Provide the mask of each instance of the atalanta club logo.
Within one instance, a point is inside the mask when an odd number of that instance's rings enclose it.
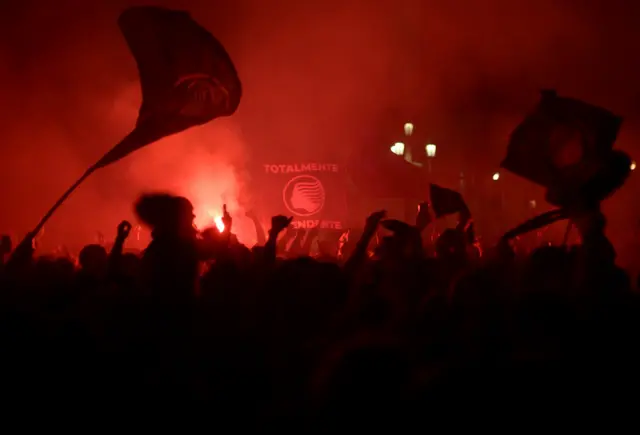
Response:
[[[590,135],[584,133],[589,130],[575,126],[570,126],[560,125],[553,130],[550,138],[551,152],[551,156],[553,164],[556,168],[561,169],[575,165],[581,162],[585,153],[585,147],[593,147],[594,138]]]
[[[197,118],[208,120],[227,110],[229,105],[229,93],[218,80],[206,74],[192,74],[181,77],[175,82],[174,87],[179,93],[183,99],[183,104],[180,110],[180,114],[186,117]]]
[[[325,202],[325,190],[320,180],[315,177],[308,175],[299,175],[288,181],[283,190],[283,201],[287,209],[292,213],[301,217],[306,217],[314,215],[320,212],[324,206]]]

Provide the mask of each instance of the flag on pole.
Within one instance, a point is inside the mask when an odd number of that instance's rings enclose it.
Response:
[[[430,198],[433,209],[437,218],[457,213],[464,212],[468,210],[467,206],[462,196],[459,192],[433,184],[430,184]]]
[[[500,166],[513,173],[547,188],[555,187],[559,184],[570,184],[579,185],[590,179],[601,170],[602,163],[609,157],[621,125],[622,119],[608,110],[574,99],[556,96],[555,91],[542,91],[541,99],[535,110],[511,134],[506,157]]]
[[[135,129],[110,151],[95,165],[94,169],[106,166],[149,144],[162,138],[208,122],[216,118],[234,114],[239,104],[242,91],[240,81],[232,61],[221,43],[205,29],[193,20],[188,12],[171,10],[158,7],[145,6],[129,8],[120,15],[118,24],[137,63],[142,91],[142,102]]]

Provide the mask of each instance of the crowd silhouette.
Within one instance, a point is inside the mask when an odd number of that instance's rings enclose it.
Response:
[[[573,212],[571,218],[583,242],[577,246],[543,246],[526,253],[515,252],[507,239],[482,253],[476,245],[470,213],[461,212],[458,226],[445,231],[434,244],[422,235],[433,220],[425,203],[412,223],[387,219],[383,211],[372,213],[359,231],[353,228],[348,239],[316,243],[319,230],[291,230],[291,217],[275,216],[267,233],[257,224],[258,245],[249,248],[239,243],[233,232],[233,218],[224,210],[222,233],[214,227],[200,232],[193,228],[193,208],[187,199],[166,194],[146,194],[134,205],[138,220],[152,231],[152,243],[139,255],[125,250],[132,224],[122,221],[110,251],[97,244],[85,246],[76,261],[67,256],[35,256],[30,238],[14,248],[3,238],[0,316],[3,375],[0,390],[6,401],[36,409],[77,409],[88,407],[111,409],[191,409],[240,424],[285,420],[321,427],[325,422],[366,425],[415,421],[422,425],[440,420],[465,424],[475,410],[502,423],[517,415],[537,420],[590,412],[633,404],[637,386],[635,341],[640,307],[632,278],[615,265],[615,251],[604,235],[606,221],[597,205]]]

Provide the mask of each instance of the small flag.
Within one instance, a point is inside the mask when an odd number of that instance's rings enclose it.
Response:
[[[467,206],[462,196],[459,192],[433,184],[430,184],[430,198],[433,210],[437,218],[461,212],[468,210]]]
[[[240,81],[232,61],[221,43],[206,30],[193,20],[187,12],[170,10],[158,7],[130,7],[119,16],[119,26],[137,63],[142,91],[142,103],[135,129],[96,164],[95,168],[104,167],[149,144],[162,138],[208,122],[216,118],[234,114],[239,104],[242,91]]]

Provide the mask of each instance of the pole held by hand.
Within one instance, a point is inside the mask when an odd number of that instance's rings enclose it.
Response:
[[[42,228],[45,224],[70,195],[95,171],[96,167],[92,166],[70,187],[68,189],[57,201],[43,217],[34,229],[30,234],[31,237],[35,236]]]

